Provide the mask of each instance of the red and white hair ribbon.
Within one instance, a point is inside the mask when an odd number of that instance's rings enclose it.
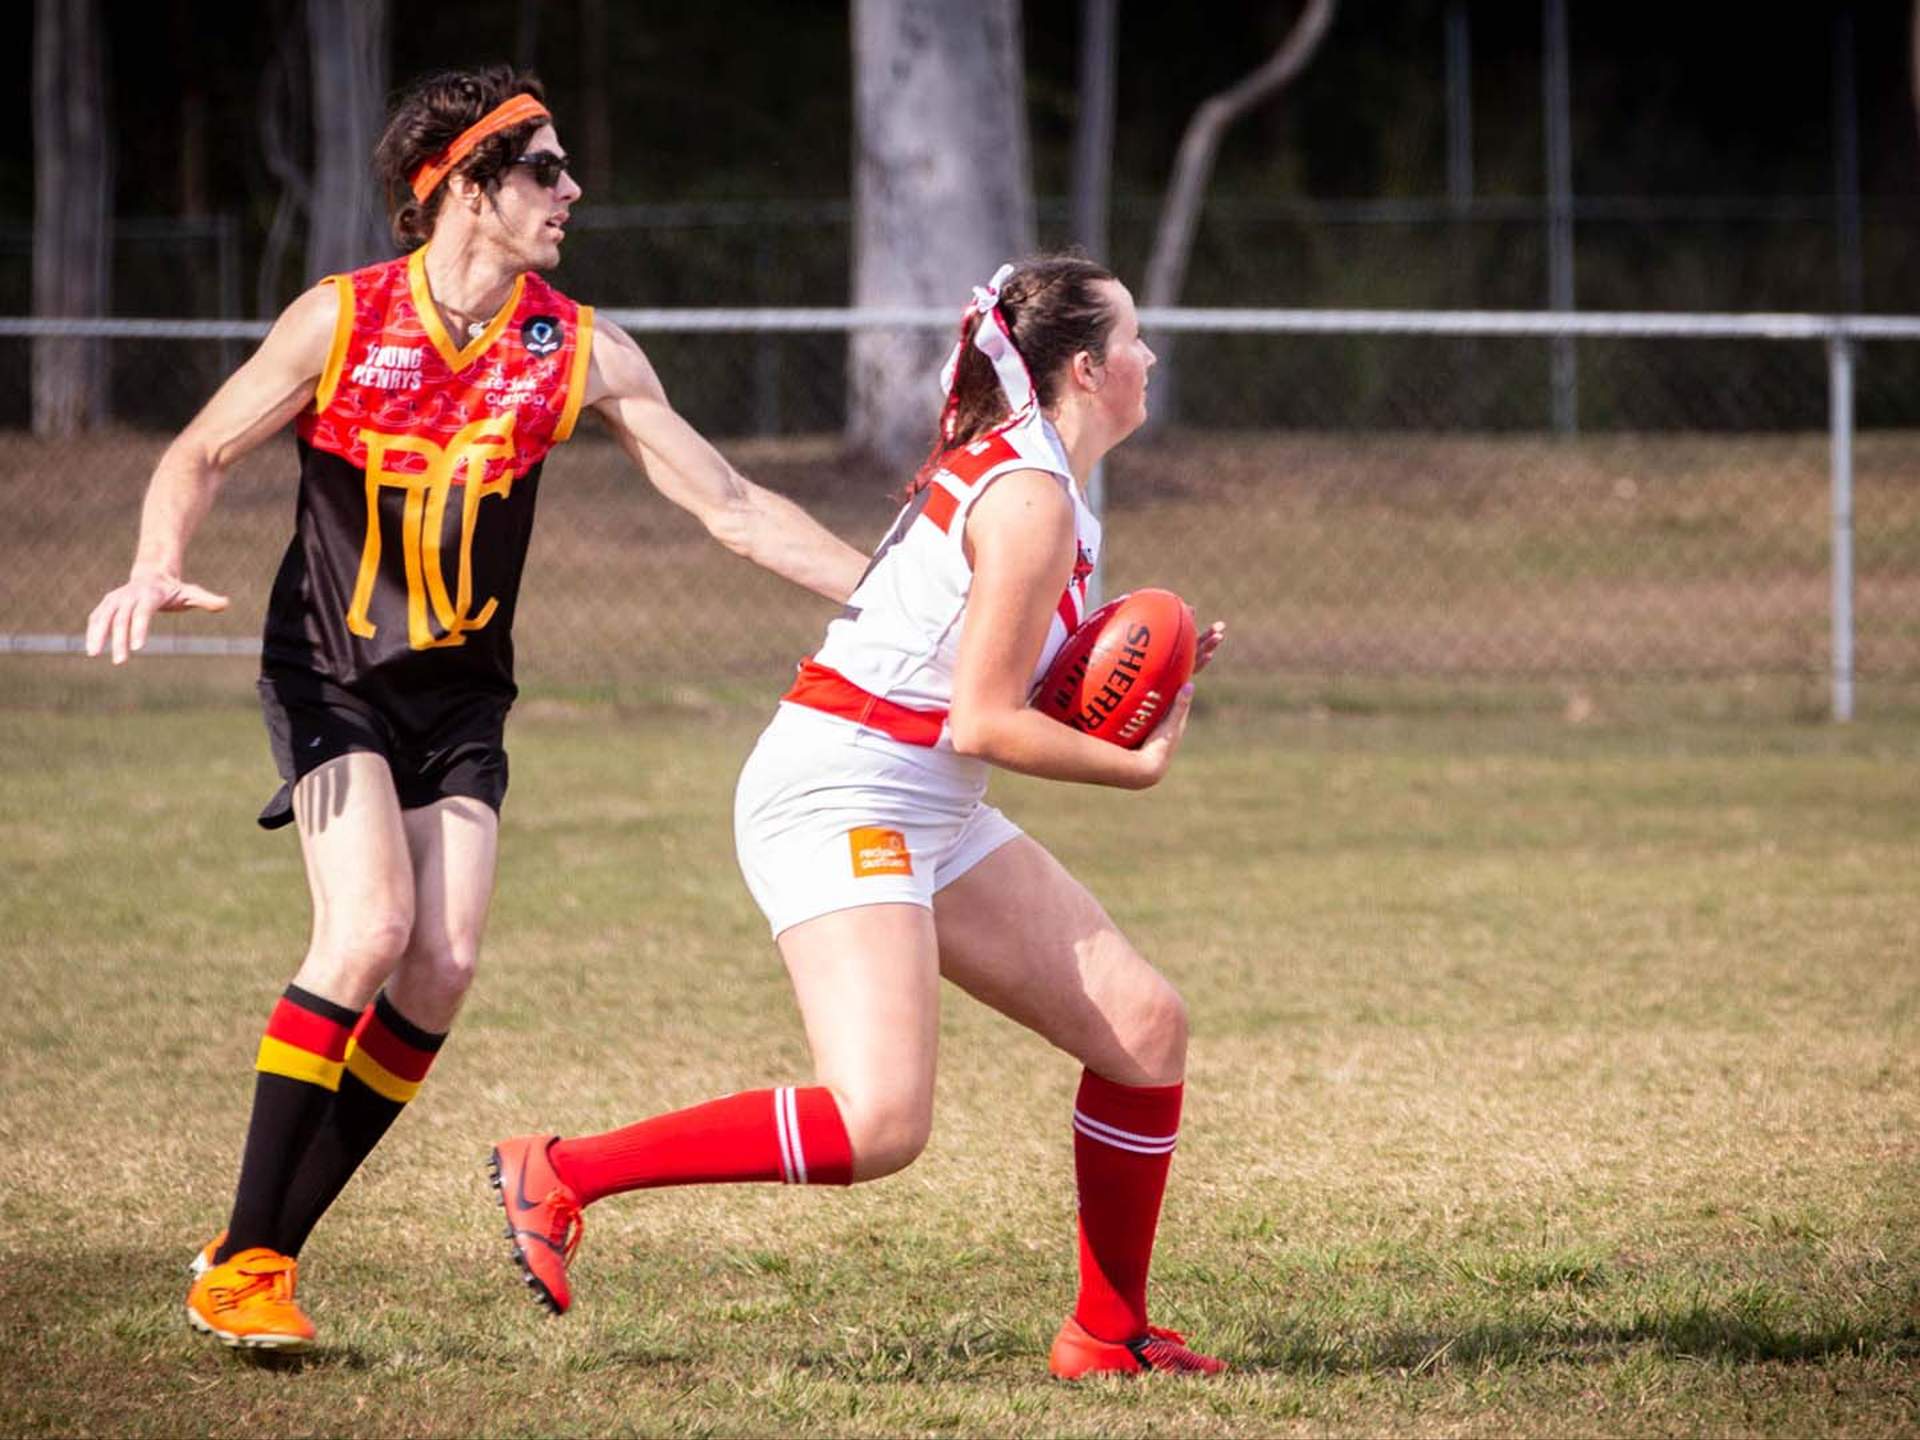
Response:
[[[946,401],[942,417],[942,434],[950,440],[957,422],[958,402],[955,385],[970,322],[978,315],[979,323],[972,328],[971,344],[989,358],[1013,413],[1017,416],[1036,404],[1037,394],[1029,371],[1014,342],[999,304],[1001,287],[1013,275],[1015,267],[1010,263],[1002,265],[985,285],[973,287],[971,299],[961,318],[961,335],[942,368],[941,382]]]

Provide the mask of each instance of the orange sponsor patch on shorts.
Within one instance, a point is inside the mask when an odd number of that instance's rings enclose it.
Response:
[[[853,876],[860,878],[881,875],[909,875],[913,873],[910,853],[903,833],[897,830],[875,827],[856,827],[849,832]]]

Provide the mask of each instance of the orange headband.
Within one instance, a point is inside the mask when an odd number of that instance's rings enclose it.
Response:
[[[417,201],[425,201],[456,166],[483,141],[503,131],[535,119],[550,120],[550,112],[531,94],[521,93],[510,98],[457,136],[440,155],[417,170],[411,180],[411,189]]]

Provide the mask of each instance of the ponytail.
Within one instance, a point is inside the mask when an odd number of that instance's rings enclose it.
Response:
[[[1097,285],[1115,278],[1109,270],[1077,254],[1061,253],[1001,267],[985,287],[977,287],[961,318],[960,335],[941,377],[946,394],[932,447],[907,492],[923,489],[948,455],[1035,408],[1049,409],[1058,401],[1063,372],[1076,354],[1085,351],[1100,361],[1113,316]]]

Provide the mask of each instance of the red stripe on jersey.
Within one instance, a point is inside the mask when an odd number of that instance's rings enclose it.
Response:
[[[296,1048],[332,1061],[339,1061],[344,1055],[350,1029],[301,1006],[284,996],[277,1002],[265,1032],[271,1037]]]
[[[930,485],[922,514],[943,532],[947,532],[959,503],[954,495],[936,482]]]
[[[1074,597],[1073,591],[1070,587],[1063,591],[1058,604],[1057,612],[1069,637],[1075,632],[1079,625],[1078,612]]]
[[[355,1044],[387,1071],[402,1080],[416,1083],[424,1079],[435,1058],[434,1052],[420,1050],[394,1034],[380,1019],[373,1006],[364,1013],[354,1033]]]
[[[998,465],[1019,459],[1019,453],[1003,434],[996,433],[947,454],[941,461],[940,469],[966,484],[971,485],[989,470]]]
[[[809,658],[801,663],[796,680],[782,699],[841,717],[878,731],[895,740],[922,747],[936,746],[948,712],[941,710],[918,710],[872,695],[836,671]]]

